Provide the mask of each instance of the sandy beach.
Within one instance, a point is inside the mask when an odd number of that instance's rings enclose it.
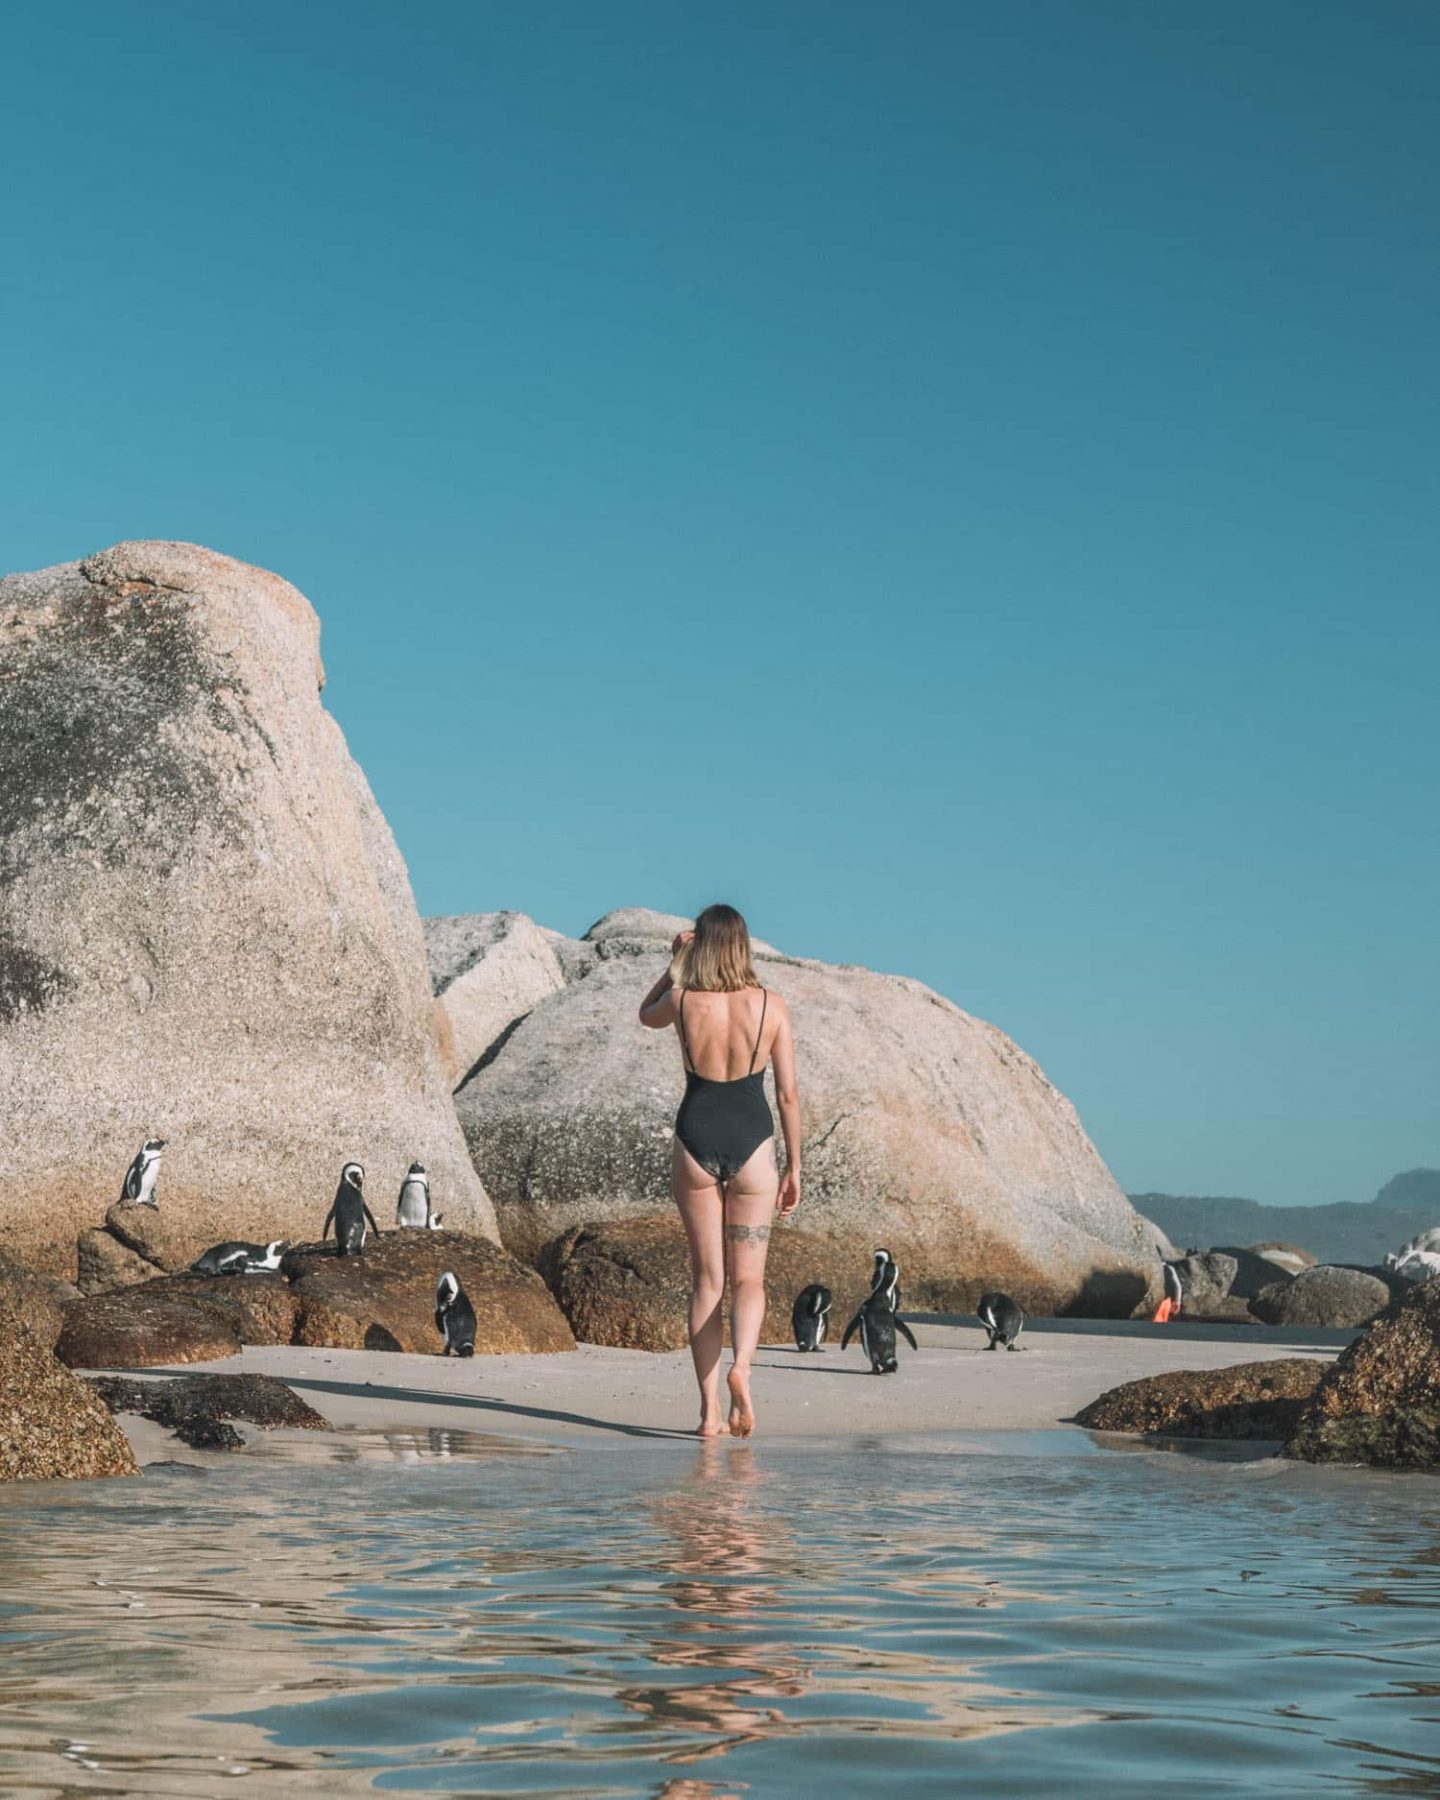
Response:
[[[808,1356],[778,1345],[763,1348],[756,1364],[755,1391],[762,1435],[768,1438],[855,1437],[1053,1428],[1067,1424],[1079,1408],[1120,1382],[1172,1370],[1206,1370],[1254,1360],[1308,1355],[1328,1362],[1353,1337],[1352,1332],[1044,1319],[1028,1325],[1021,1353],[988,1353],[979,1327],[941,1317],[914,1321],[920,1351],[906,1355],[896,1377],[872,1377],[856,1345]],[[461,1429],[557,1441],[632,1437],[690,1441],[695,1403],[688,1353],[659,1354],[589,1346],[557,1356],[486,1356],[464,1361],[428,1356],[276,1346],[247,1348],[239,1357],[140,1374],[215,1372],[267,1374],[285,1381],[337,1428],[374,1430]],[[142,1461],[169,1455],[173,1440],[153,1426],[124,1418]]]

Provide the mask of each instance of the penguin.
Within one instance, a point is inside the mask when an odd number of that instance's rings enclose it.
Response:
[[[242,1275],[278,1271],[283,1253],[288,1247],[288,1240],[281,1239],[265,1244],[237,1241],[230,1241],[210,1247],[191,1266],[191,1272],[212,1275]]]
[[[350,1161],[344,1165],[334,1201],[327,1215],[322,1233],[322,1242],[328,1237],[332,1222],[335,1227],[338,1253],[342,1256],[363,1253],[368,1228],[378,1233],[379,1228],[363,1196],[364,1169],[358,1162]]]
[[[898,1266],[891,1252],[886,1247],[878,1247],[873,1251],[872,1282],[872,1293],[889,1268],[893,1267],[898,1281]],[[894,1309],[897,1313],[902,1310],[902,1299],[897,1285],[894,1295]]]
[[[445,1215],[442,1213],[436,1213],[431,1216],[427,1222],[429,1230],[438,1230],[443,1229],[443,1220]]]
[[[848,1326],[842,1339],[842,1351],[858,1330],[862,1347],[870,1360],[872,1373],[879,1375],[897,1372],[896,1337],[897,1332],[918,1352],[918,1346],[907,1324],[899,1315],[897,1306],[899,1271],[898,1264],[888,1251],[877,1250],[873,1284],[870,1294]]]
[[[158,1196],[156,1192],[161,1156],[167,1140],[157,1139],[146,1139],[128,1168],[124,1181],[120,1198],[122,1203],[151,1206],[158,1209]]]
[[[995,1351],[1002,1342],[1008,1352],[1021,1349],[1018,1341],[1025,1323],[1025,1314],[1020,1305],[1008,1295],[998,1292],[989,1292],[982,1296],[977,1311],[977,1316],[989,1334],[988,1350]]]
[[[803,1352],[818,1352],[822,1348],[832,1304],[832,1292],[822,1284],[812,1283],[803,1289],[794,1302],[792,1323],[797,1349]]]
[[[453,1352],[459,1357],[465,1358],[474,1356],[476,1328],[476,1315],[472,1304],[453,1272],[445,1272],[439,1278],[436,1289],[435,1321],[444,1346],[442,1354],[448,1356]]]
[[[428,1175],[423,1164],[412,1162],[400,1188],[396,1210],[396,1224],[398,1228],[433,1229]]]

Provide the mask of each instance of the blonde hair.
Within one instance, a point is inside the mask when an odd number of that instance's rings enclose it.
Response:
[[[723,903],[706,907],[696,918],[693,938],[681,946],[671,962],[671,979],[678,988],[700,991],[733,992],[761,986],[753,967],[750,939],[746,922],[737,910]]]

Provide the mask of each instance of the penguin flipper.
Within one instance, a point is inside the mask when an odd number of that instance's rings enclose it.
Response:
[[[322,1243],[328,1238],[331,1228],[335,1221],[336,1211],[333,1203],[327,1214],[322,1232]]]
[[[846,1328],[842,1338],[841,1349],[845,1349],[860,1326],[861,1322],[861,1315],[858,1311]]]
[[[367,1203],[362,1200],[362,1211],[372,1230],[379,1236],[380,1229]]]
[[[908,1325],[897,1313],[894,1317],[894,1326],[907,1341],[911,1348],[918,1351],[918,1345]]]

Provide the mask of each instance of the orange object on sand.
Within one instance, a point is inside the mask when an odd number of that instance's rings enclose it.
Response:
[[[1160,1302],[1153,1316],[1152,1322],[1159,1323],[1166,1323],[1178,1314],[1179,1309],[1175,1302],[1167,1295]]]

